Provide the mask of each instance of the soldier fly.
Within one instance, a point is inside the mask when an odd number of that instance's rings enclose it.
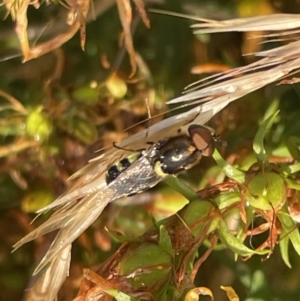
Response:
[[[188,134],[179,134],[178,136],[162,139],[152,144],[148,149],[144,149],[126,158],[121,159],[118,163],[108,167],[106,174],[99,177],[90,176],[85,179],[87,184],[82,187],[77,185],[72,190],[38,212],[40,214],[53,208],[57,208],[49,219],[14,245],[15,250],[24,244],[40,236],[59,229],[57,234],[49,249],[32,275],[41,274],[29,292],[32,301],[38,300],[53,301],[68,273],[70,263],[72,242],[92,224],[99,216],[107,204],[122,197],[144,192],[169,176],[175,175],[196,165],[200,160],[202,156],[210,156],[214,150],[216,137],[213,132],[204,126],[192,125],[188,129]],[[91,174],[95,167],[88,167]]]

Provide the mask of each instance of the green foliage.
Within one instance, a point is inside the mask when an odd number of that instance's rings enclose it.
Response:
[[[199,166],[178,178],[172,177],[154,190],[129,198],[129,206],[110,205],[96,223],[74,243],[71,275],[62,292],[63,300],[71,300],[77,290],[78,277],[83,267],[101,266],[99,274],[119,275],[115,290],[105,286],[105,291],[117,300],[139,300],[153,297],[157,300],[192,300],[217,282],[234,287],[242,300],[284,300],[295,301],[299,299],[298,271],[299,267],[300,239],[298,228],[300,191],[299,177],[300,165],[300,133],[298,84],[258,91],[234,103],[214,117],[210,124],[227,144],[227,148],[218,142],[213,158],[203,158]],[[244,64],[247,58],[241,56],[241,41],[245,39],[240,34],[193,36],[189,28],[190,21],[150,13],[151,25],[150,31],[139,23],[133,30],[139,72],[129,79],[131,68],[128,58],[117,42],[121,27],[117,11],[115,7],[86,23],[86,52],[81,51],[78,35],[56,51],[22,64],[20,57],[8,61],[10,56],[20,52],[14,29],[16,25],[7,17],[1,24],[1,41],[0,122],[0,155],[1,159],[0,194],[1,263],[0,276],[1,295],[8,301],[21,300],[37,257],[41,257],[45,246],[50,244],[53,237],[49,234],[11,255],[11,246],[47,218],[43,216],[32,226],[33,213],[69,188],[68,177],[83,166],[95,155],[94,151],[109,146],[127,136],[125,129],[151,116],[165,113],[167,100],[180,93],[187,84],[204,77],[190,73],[190,67],[212,67],[221,62],[227,67]],[[236,1],[179,1],[169,0],[162,8],[197,14],[201,12],[204,18],[235,17]],[[51,6],[42,5],[38,11],[29,10],[29,28],[34,36],[31,45],[43,39],[60,35],[57,27],[47,31],[51,24],[40,23],[57,17],[50,15]],[[127,131],[131,134],[162,119],[163,115]],[[102,286],[92,282],[91,291]],[[217,300],[227,300],[224,293]],[[1,11],[3,18],[6,14],[3,6]],[[209,15],[212,8],[215,15]]]

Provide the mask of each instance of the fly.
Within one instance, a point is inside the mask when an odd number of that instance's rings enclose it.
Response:
[[[159,140],[148,148],[121,160],[108,168],[107,172],[99,177],[93,176],[85,178],[86,184],[82,187],[78,185],[49,205],[37,212],[40,214],[53,208],[57,208],[49,219],[14,245],[14,251],[26,243],[52,231],[59,229],[58,233],[44,257],[34,271],[33,276],[43,271],[29,292],[31,300],[39,300],[50,301],[54,300],[61,286],[68,274],[71,256],[71,243],[98,218],[107,204],[121,197],[143,192],[157,184],[168,176],[175,175],[198,164],[202,156],[209,156],[214,151],[216,136],[208,128],[198,125],[191,125],[188,129],[188,135],[184,134]],[[87,165],[89,172],[96,171],[96,167]]]
[[[198,125],[191,125],[188,130],[189,135],[183,134],[175,137],[171,137],[159,140],[156,144],[154,144],[147,150],[143,150],[137,154],[124,158],[116,164],[109,167],[106,176],[106,182],[109,187],[117,191],[123,196],[129,196],[133,194],[140,193],[154,186],[168,176],[172,175],[176,175],[185,170],[189,169],[198,164],[202,156],[209,156],[214,152],[216,136],[209,128]]]

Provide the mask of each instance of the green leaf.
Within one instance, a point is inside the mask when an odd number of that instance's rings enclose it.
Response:
[[[259,122],[263,122],[268,118],[278,113],[279,105],[280,102],[278,98],[277,98],[272,101],[272,102],[268,107],[265,113],[264,114],[263,119],[261,120],[264,120]]]
[[[216,148],[213,154],[213,157],[218,165],[219,166],[221,167],[223,171],[229,178],[233,179],[239,183],[243,183],[245,180],[245,173],[240,170],[235,168],[229,164],[223,159],[217,149],[216,151]]]
[[[172,242],[168,232],[164,226],[162,224],[159,228],[159,245],[161,248],[163,250],[168,254],[174,257],[174,251],[172,246]]]
[[[264,147],[264,139],[267,132],[269,128],[272,124],[273,123],[276,116],[278,115],[279,111],[277,111],[277,112],[268,118],[262,123],[257,132],[254,139],[253,145],[253,149],[256,155],[257,159],[257,160],[260,164],[265,166],[269,164],[268,161],[268,157],[266,151]]]
[[[197,224],[197,226],[194,226],[192,230],[194,236],[197,237],[202,234],[203,230],[207,224],[207,223],[211,223],[211,226],[207,233],[207,234],[211,231],[216,230],[214,229],[218,226],[219,220],[218,216],[212,217],[210,216],[213,214],[214,210],[216,210],[214,205],[207,201],[199,200],[197,201],[192,202],[185,207],[182,215],[181,216],[182,219],[188,227]],[[215,220],[217,223],[217,225],[214,224]],[[202,218],[203,222],[199,222]]]
[[[107,294],[113,297],[118,301],[135,301],[140,300],[135,298],[134,298],[122,292],[115,290],[104,290]]]
[[[290,269],[291,267],[291,265],[289,259],[289,237],[285,234],[287,233],[281,233],[280,236],[280,243],[279,243],[281,255],[284,262]]]
[[[90,120],[85,119],[78,117],[72,117],[74,118],[68,120],[67,128],[68,132],[84,143],[89,144],[93,143],[97,139],[98,135],[97,129],[93,122]]]
[[[137,271],[139,269],[142,271],[135,277],[133,285],[137,287],[144,285],[148,287],[152,287],[158,283],[168,282],[170,278],[170,274],[172,270],[173,257],[160,247],[157,243],[147,242],[141,243],[133,243],[128,247],[127,251],[119,262],[120,275],[127,275]]]
[[[91,86],[82,86],[84,87],[80,87],[74,90],[72,94],[73,98],[77,101],[87,103],[91,105],[95,105],[97,103],[99,95],[99,93],[98,89],[90,87]]]
[[[300,255],[300,237],[298,228],[296,228],[288,235],[294,248],[298,255]]]
[[[251,288],[251,293],[254,294],[264,289],[268,284],[267,280],[262,270],[256,270],[253,274]]]
[[[214,202],[220,210],[223,210],[231,206],[232,205],[241,201],[241,196],[240,192],[236,191],[230,191],[228,192],[222,192],[214,198],[213,199]]]
[[[168,177],[167,179],[166,177],[165,183],[171,187],[182,195],[190,201],[197,199],[198,199],[198,196],[196,192],[188,186],[182,181],[181,181],[176,177]]]
[[[292,156],[295,160],[300,161],[300,138],[298,137],[292,136],[287,139],[287,147],[290,152]]]
[[[118,231],[116,231],[109,229],[106,228],[106,230],[115,241],[120,243],[131,242],[136,242],[139,240],[136,238],[129,238],[125,235],[122,233]]]
[[[285,182],[286,182],[289,188],[297,190],[300,190],[300,183],[297,183],[296,181],[289,179],[285,178]]]
[[[35,212],[40,209],[51,203],[54,199],[54,197],[50,190],[44,189],[36,189],[38,190],[28,191],[22,199],[21,204],[22,210],[27,213],[31,212]]]
[[[53,130],[53,126],[47,114],[43,112],[43,108],[44,107],[40,106],[30,112],[27,117],[26,122],[26,131],[28,135],[29,136],[33,138],[37,141],[44,141],[48,139]]]
[[[289,176],[295,173],[300,171],[300,163],[297,163],[292,165],[286,166],[284,166],[281,170],[281,172],[287,176]]]
[[[247,256],[255,254],[263,255],[269,253],[269,250],[260,250],[258,251],[250,249],[247,247],[229,231],[226,224],[222,219],[220,222],[219,228],[217,231],[219,239],[232,251],[237,254],[241,256]]]
[[[281,223],[282,227],[282,235],[288,235],[289,239],[290,239],[293,246],[298,255],[300,255],[300,234],[295,222],[290,215],[286,205],[278,212],[278,214],[277,215]]]

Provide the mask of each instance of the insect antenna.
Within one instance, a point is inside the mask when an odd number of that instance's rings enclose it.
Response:
[[[113,148],[114,146],[117,150],[118,149],[130,152],[141,152],[145,150],[144,148],[140,149],[128,149],[124,147],[121,147],[116,144],[116,142],[113,142]]]

